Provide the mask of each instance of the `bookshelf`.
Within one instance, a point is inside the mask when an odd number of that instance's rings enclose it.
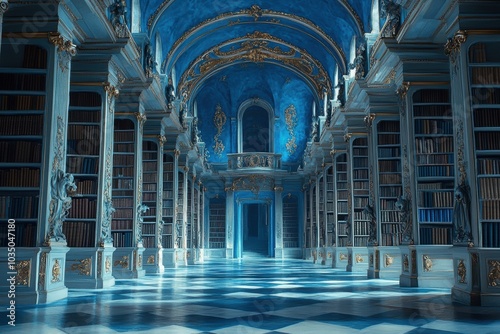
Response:
[[[285,196],[283,199],[283,248],[295,248],[299,247],[298,236],[298,201],[297,197],[293,196]]]
[[[369,186],[368,141],[367,137],[359,137],[353,139],[351,147],[352,165],[352,196],[353,200],[352,205],[352,227],[353,247],[363,247],[368,245],[369,229],[369,219],[363,211],[367,204],[369,204]]]
[[[380,243],[381,246],[398,246],[401,242],[400,217],[395,205],[399,196],[402,196],[402,174],[401,153],[400,120],[382,120],[377,123],[377,140],[378,182],[379,222],[381,238]]]
[[[454,156],[453,133],[453,123],[448,89],[420,89],[413,94],[413,111],[415,156],[417,189],[416,190],[417,216],[420,244],[424,245],[439,244],[444,245],[452,243],[452,223],[454,199]]]
[[[187,181],[187,190],[186,188],[187,196],[187,206],[186,227],[186,247],[188,248],[192,248],[192,219],[193,207],[192,209],[193,201],[192,197],[193,191],[192,186],[192,182],[189,178]]]
[[[0,235],[7,235],[8,229],[8,219],[15,219],[16,223],[15,233],[16,247],[34,247],[36,243],[37,229],[40,202],[40,182],[42,170],[43,135],[46,101],[47,50],[35,45],[18,45],[14,46],[7,44],[2,46],[2,52],[0,72],[0,217],[3,221],[0,225]],[[8,238],[0,239],[0,247],[7,247]]]
[[[77,193],[73,196],[72,205],[67,218],[63,225],[63,231],[66,236],[69,247],[95,247],[97,216],[98,190],[99,182],[98,178],[100,159],[101,117],[101,96],[95,92],[70,92],[70,99],[68,117],[66,171],[74,176],[77,187]]]
[[[305,226],[305,246],[306,248],[310,248],[314,246],[313,242],[312,240],[313,238],[312,233],[313,235],[311,224],[312,226],[312,215],[311,208],[312,210],[311,199],[311,188],[309,188],[304,192],[305,208],[306,215]]]
[[[326,220],[325,224],[326,228],[326,245],[327,247],[331,246],[335,244],[335,233],[334,229],[335,219],[335,187],[334,189],[335,182],[335,178],[334,169],[333,165],[327,168],[325,174],[325,214]]]
[[[177,180],[177,192],[176,215],[175,219],[176,219],[175,225],[176,231],[176,237],[177,239],[176,244],[178,248],[184,248],[186,244],[184,239],[185,237],[184,232],[185,234],[184,223],[184,205],[186,205],[184,198],[184,179],[185,175],[182,171],[178,171],[177,174],[178,175]]]
[[[318,189],[317,208],[318,217],[317,215],[318,229],[318,239],[319,243],[318,243],[320,247],[326,247],[326,238],[325,233],[326,235],[325,206],[325,178],[323,173],[319,178],[317,185]]]
[[[174,205],[174,156],[166,152],[163,156],[163,176],[162,217],[164,224],[163,228],[162,241],[162,247],[170,249],[174,247],[173,238]]]
[[[155,141],[147,140],[143,140],[142,154],[143,158],[143,174],[142,197],[142,203],[149,208],[143,217],[142,231],[143,241],[143,247],[148,248],[156,248],[156,236],[157,226],[156,222],[157,212],[158,177],[158,145]]]
[[[226,224],[225,220],[226,206],[226,202],[225,198],[212,198],[209,202],[209,248],[214,249],[226,248],[225,235],[225,228]]]
[[[472,45],[469,49],[469,66],[472,119],[474,147],[474,156],[476,164],[478,203],[478,219],[481,236],[481,247],[496,248],[500,247],[500,57],[497,51],[500,43],[496,42],[480,42]]]
[[[113,185],[112,192],[113,204],[116,210],[113,215],[111,227],[112,231],[113,247],[133,247],[134,239],[134,219],[135,209],[134,205],[135,173],[134,167],[135,155],[134,145],[135,135],[134,122],[129,119],[115,119],[114,126],[114,143],[113,166]]]
[[[348,195],[349,197],[347,181],[348,183],[347,170],[347,153],[340,153],[335,160],[335,178],[336,208],[337,239],[336,246],[341,247],[345,247],[348,245],[347,224],[349,214],[348,209]]]

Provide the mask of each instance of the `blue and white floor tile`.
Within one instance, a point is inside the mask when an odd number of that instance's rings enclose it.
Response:
[[[367,334],[375,333],[394,334],[413,334],[500,333],[500,314],[497,308],[471,307],[452,303],[449,289],[400,288],[397,280],[367,280],[363,273],[348,273],[343,270],[326,268],[301,260],[245,259],[243,261],[229,260],[206,261],[208,263],[168,270],[164,273],[134,280],[117,280],[115,286],[104,290],[91,290],[71,289],[67,299],[45,305],[16,307],[16,328],[0,323],[0,333],[35,333],[39,334],[78,333],[164,333],[181,334],[187,333],[222,334],[306,334],[310,333]],[[0,317],[6,320],[6,312],[0,311]]]

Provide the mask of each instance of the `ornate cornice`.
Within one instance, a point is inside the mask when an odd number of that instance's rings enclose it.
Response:
[[[183,92],[185,101],[189,99],[189,95],[193,92],[194,87],[208,74],[231,63],[242,62],[247,61],[259,63],[264,62],[278,62],[300,73],[309,80],[316,90],[318,96],[322,96],[324,90],[328,91],[332,91],[332,86],[329,76],[319,61],[315,59],[305,51],[287,43],[280,39],[269,34],[256,31],[256,32],[248,34],[243,38],[239,37],[220,44],[205,52],[190,64],[189,68],[183,73],[179,83],[179,91]],[[230,48],[226,46],[234,45]]]
[[[463,43],[467,40],[467,31],[463,30],[458,30],[453,37],[448,39],[444,47],[446,56],[450,56],[460,52],[460,48]]]

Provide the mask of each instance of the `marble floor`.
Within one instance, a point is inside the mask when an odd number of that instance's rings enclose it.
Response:
[[[203,264],[166,270],[164,274],[148,275],[143,279],[129,280],[117,280],[114,287],[104,290],[84,290],[70,289],[69,298],[46,305],[16,307],[16,327],[7,326],[5,307],[0,313],[0,333],[151,333],[208,333],[227,334],[294,333],[306,334],[337,333],[378,333],[385,334],[408,333],[438,333],[442,334],[459,333],[500,333],[500,313],[498,308],[472,307],[451,303],[449,289],[400,288],[397,281],[376,279],[367,281],[365,273],[348,273],[343,270],[328,268],[300,260],[281,260],[252,258],[243,260],[213,260]]]

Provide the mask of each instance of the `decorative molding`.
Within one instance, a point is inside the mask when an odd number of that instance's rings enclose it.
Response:
[[[363,263],[364,261],[364,260],[361,254],[357,254],[356,253],[355,258],[356,263]]]
[[[453,37],[449,38],[448,39],[444,46],[444,51],[445,55],[449,56],[451,63],[455,69],[457,69],[461,46],[467,39],[468,33],[464,30],[458,30]]]
[[[224,145],[220,139],[220,137],[224,128],[223,128],[227,120],[227,118],[220,105],[221,104],[217,104],[216,109],[213,120],[215,126],[217,130],[216,136],[215,134],[214,137],[214,143],[213,147],[214,153],[221,157],[225,149]]]
[[[155,257],[154,255],[150,255],[147,260],[147,264],[154,264],[155,262]]]
[[[77,52],[76,49],[76,45],[69,40],[64,39],[59,32],[49,32],[48,39],[50,43],[54,45],[57,49],[57,54],[59,66],[62,72],[63,72],[69,69],[69,65],[71,57],[75,56]]]
[[[286,148],[289,154],[292,155],[294,154],[297,148],[296,139],[295,133],[294,132],[297,125],[297,112],[294,105],[292,103],[285,111],[285,118],[286,126],[290,136],[286,144]]]
[[[406,116],[406,109],[407,105],[406,100],[407,94],[410,87],[410,82],[404,82],[397,88],[396,93],[398,98],[398,102],[400,110],[400,113],[403,118]]]
[[[464,136],[464,124],[462,118],[457,120],[456,130],[457,152],[457,162],[459,173],[459,184],[463,184],[466,183],[467,177],[467,163],[465,160],[464,149],[465,151]]]
[[[402,260],[403,267],[403,271],[405,272],[409,272],[409,258],[408,254],[403,254],[403,262]]]
[[[332,91],[332,84],[328,74],[319,61],[303,50],[267,33],[256,31],[245,36],[236,38],[219,44],[204,53],[191,63],[190,67],[182,74],[178,87],[179,91],[183,92],[183,100],[187,101],[197,84],[209,73],[233,63],[242,62],[249,62],[260,63],[265,62],[278,63],[282,66],[289,67],[302,74],[312,85],[315,89],[318,95],[322,96],[324,91]]]
[[[432,270],[433,264],[432,260],[431,259],[428,255],[423,255],[423,268],[425,272],[430,272]]]
[[[103,253],[102,251],[98,251],[97,256],[97,276],[98,278],[102,278],[102,259]]]
[[[111,273],[111,257],[109,254],[107,257],[106,255],[105,266],[105,270],[107,274]]]
[[[129,265],[129,257],[128,255],[124,255],[120,260],[115,260],[114,265],[114,267],[121,266],[123,268],[127,268]]]
[[[461,283],[466,284],[466,280],[467,270],[463,259],[461,259],[458,261],[457,268],[457,274],[458,282]]]
[[[115,0],[109,7],[110,19],[111,25],[113,26],[115,33],[118,38],[125,38],[130,36],[130,34],[127,23],[127,5],[125,0]]]
[[[113,85],[112,86],[110,82],[103,82],[102,84],[104,89],[107,94],[107,98],[109,106],[109,112],[112,113],[114,112],[114,106],[112,106],[112,101],[113,103],[114,99],[118,97],[120,93],[118,88]]]
[[[29,260],[21,260],[16,263],[16,272],[17,272],[15,281],[17,285],[30,286],[31,261]]]
[[[91,275],[91,266],[92,262],[91,258],[85,258],[87,259],[77,260],[79,263],[72,264],[71,269],[71,271],[78,271],[80,275],[89,276]]]
[[[106,156],[105,179],[104,196],[102,216],[101,227],[101,231],[100,246],[103,247],[106,243],[110,244],[114,243],[111,235],[111,226],[112,214],[116,211],[114,207],[113,208],[112,197],[112,150],[109,145]]]
[[[500,287],[500,260],[488,260],[488,270],[489,268],[488,277],[488,286],[495,287]]]
[[[56,283],[61,281],[61,272],[60,259],[55,259],[52,268],[52,277],[51,281],[52,283]]]
[[[394,262],[394,257],[388,254],[384,254],[384,267],[390,267]]]
[[[42,252],[40,257],[39,272],[39,280],[38,284],[39,290],[44,290],[46,281],[45,279],[46,277],[46,270],[47,254],[46,252]]]
[[[364,117],[364,121],[368,130],[371,130],[372,125],[374,120],[375,120],[376,116],[376,114],[370,113],[370,114]]]
[[[348,259],[348,256],[344,253],[340,253],[339,255],[339,259],[340,261],[344,261]]]

